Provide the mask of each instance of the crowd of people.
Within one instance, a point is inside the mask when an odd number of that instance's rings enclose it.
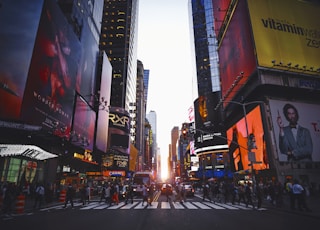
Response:
[[[307,197],[310,196],[310,190],[308,186],[299,182],[297,179],[289,179],[284,183],[271,180],[267,182],[259,181],[255,185],[250,181],[242,181],[218,180],[202,184],[202,186],[197,189],[201,189],[203,194],[202,199],[215,203],[216,202],[238,204],[242,203],[246,205],[246,207],[261,208],[263,202],[268,202],[272,205],[279,208],[283,207],[285,203],[289,203],[291,209],[293,210],[297,209],[303,211],[311,212],[311,210],[307,204]],[[285,202],[286,197],[289,201]]]
[[[262,207],[263,202],[268,202],[273,206],[281,208],[288,204],[291,209],[295,210],[311,212],[307,199],[313,191],[305,184],[296,179],[288,179],[283,183],[271,180],[266,182],[260,181],[254,184],[250,181],[220,180],[215,180],[199,185],[193,184],[195,189],[201,190],[203,201],[207,200],[214,203],[217,202],[223,203],[242,204],[246,205],[247,207],[258,208]],[[0,186],[0,203],[2,214],[7,215],[11,215],[14,210],[14,205],[18,195],[23,194],[32,201],[34,210],[40,209],[44,204],[52,201],[54,194],[52,186],[45,186],[40,183],[30,186],[17,186],[13,183],[2,183]],[[98,193],[100,196],[100,202],[106,202],[109,206],[118,205],[121,198],[126,203],[133,203],[134,191],[131,183],[124,184],[114,181],[104,182]],[[69,204],[73,207],[75,197],[80,198],[79,201],[84,205],[89,204],[92,195],[92,189],[88,184],[78,189],[71,184],[65,185],[66,195],[64,203],[65,209]],[[170,194],[170,190],[168,187],[166,195],[167,201],[180,202],[182,203],[186,201],[186,194],[183,182],[174,184]],[[153,195],[157,187],[141,184],[140,187],[142,199],[142,204],[152,205]],[[173,200],[170,196],[173,195]]]

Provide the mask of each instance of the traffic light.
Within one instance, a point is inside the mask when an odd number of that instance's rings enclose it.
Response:
[[[249,150],[253,149],[257,149],[256,142],[254,134],[251,133],[249,136],[248,141],[248,148]]]
[[[187,137],[188,132],[188,128],[186,124],[183,124],[182,131],[182,135],[185,140]]]

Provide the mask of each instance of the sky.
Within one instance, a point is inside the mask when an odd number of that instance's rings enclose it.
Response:
[[[138,59],[143,62],[144,69],[150,69],[147,105],[147,113],[152,110],[156,112],[157,118],[157,142],[162,157],[167,156],[170,142],[171,142],[171,130],[176,126],[180,127],[183,122],[187,121],[188,115],[188,108],[193,105],[192,80],[192,73],[193,69],[191,63],[194,62],[191,52],[190,35],[188,9],[188,0],[139,0],[138,38]]]

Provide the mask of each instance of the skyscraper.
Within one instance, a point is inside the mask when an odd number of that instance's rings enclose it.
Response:
[[[105,51],[113,67],[112,78],[112,84],[110,104],[113,107],[121,107],[128,111],[130,104],[136,102],[136,87],[137,65],[137,30],[138,8],[138,0],[104,0],[104,8],[102,22],[100,42],[100,49]]]

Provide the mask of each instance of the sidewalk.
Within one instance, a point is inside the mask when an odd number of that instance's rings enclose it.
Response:
[[[300,215],[310,216],[318,218],[320,218],[320,194],[316,194],[306,198],[306,202],[309,209],[311,209],[311,211],[310,212],[304,211],[299,211],[297,208],[294,210],[293,211],[290,207],[289,201],[289,197],[285,195],[283,197],[283,203],[280,208],[270,203],[271,202],[267,200],[263,200],[262,207],[269,208],[267,209],[279,210],[281,211],[294,213]]]

